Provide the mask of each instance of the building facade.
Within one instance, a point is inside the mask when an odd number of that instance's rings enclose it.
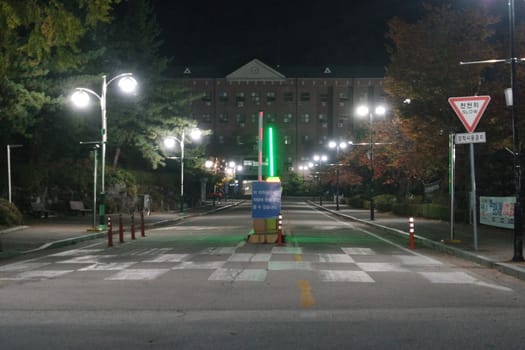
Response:
[[[356,140],[356,128],[367,126],[368,120],[357,119],[355,111],[359,104],[374,105],[384,102],[383,79],[382,75],[365,77],[357,73],[338,73],[337,68],[327,67],[295,73],[272,68],[255,58],[224,77],[214,78],[194,77],[190,68],[185,68],[185,83],[192,95],[192,115],[201,129],[208,129],[213,131],[208,140],[207,155],[233,161],[244,165],[243,170],[244,178],[258,174],[255,168],[258,157],[259,112],[263,113],[263,126],[273,125],[276,131],[277,165],[279,176],[285,178],[289,172],[298,172],[301,165],[309,162],[315,153],[328,153],[328,142],[332,140],[351,140],[357,142],[364,140]]]

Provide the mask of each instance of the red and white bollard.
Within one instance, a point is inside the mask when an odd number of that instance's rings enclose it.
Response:
[[[132,212],[131,217],[131,239],[133,240],[137,239],[135,237],[134,218],[134,214]]]
[[[124,243],[124,233],[123,235],[124,230],[123,229],[122,214],[119,214],[119,241],[120,243]]]
[[[278,246],[282,246],[283,244],[282,224],[282,214],[279,214],[277,222],[277,232],[278,236],[277,241]]]
[[[413,250],[414,248],[415,250],[414,233],[415,229],[414,224],[414,219],[415,218],[411,217],[409,219],[409,248]]]
[[[141,211],[141,237],[145,237],[144,218],[144,213],[145,212]]]
[[[108,232],[107,230],[108,238],[107,236],[108,242],[108,247],[112,247],[113,245],[113,234],[111,221],[111,217],[109,215],[107,218],[107,222]]]

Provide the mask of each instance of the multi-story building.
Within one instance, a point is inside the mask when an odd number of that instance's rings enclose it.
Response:
[[[258,156],[258,144],[259,112],[263,112],[264,125],[273,124],[277,133],[278,165],[279,175],[285,178],[290,171],[298,171],[299,165],[309,161],[315,152],[328,152],[327,145],[330,140],[355,140],[355,128],[368,121],[358,119],[355,115],[356,107],[360,104],[377,104],[384,100],[382,71],[373,73],[330,66],[320,67],[317,71],[296,67],[292,69],[270,67],[259,60],[254,59],[224,77],[206,77],[190,67],[184,69],[184,79],[193,96],[192,109],[193,117],[198,123],[200,128],[212,130],[207,151],[208,156],[237,161],[246,165],[255,164]],[[245,166],[244,174],[257,175],[257,170]]]

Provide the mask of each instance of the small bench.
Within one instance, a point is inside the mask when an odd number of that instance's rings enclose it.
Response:
[[[80,213],[84,216],[87,211],[89,213],[92,212],[92,209],[85,208],[84,205],[82,201],[69,201],[70,209],[77,214]]]
[[[38,203],[34,202],[36,203],[31,203],[31,215],[32,215],[39,218],[48,218],[49,214],[53,212],[52,211],[45,208],[44,203]]]

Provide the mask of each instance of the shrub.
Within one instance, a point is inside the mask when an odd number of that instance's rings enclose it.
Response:
[[[14,226],[22,224],[22,215],[15,205],[4,199],[0,199],[0,226]]]
[[[359,209],[364,207],[364,203],[363,200],[360,195],[358,195],[351,197],[347,198],[348,205],[353,208]]]
[[[392,211],[393,204],[397,201],[395,195],[389,194],[383,194],[374,197],[375,208],[379,211],[385,212]]]

